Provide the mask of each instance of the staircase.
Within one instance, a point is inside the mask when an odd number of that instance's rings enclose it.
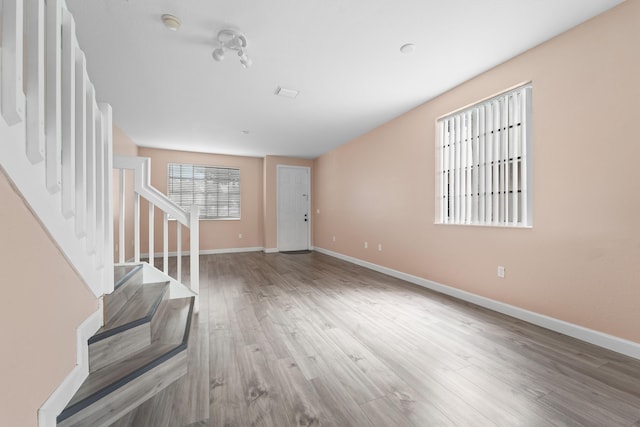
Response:
[[[89,426],[96,427],[109,425],[187,373],[187,345],[195,297],[178,298],[170,299],[170,281],[149,283],[144,280],[144,264],[115,266],[115,292],[104,297],[105,324],[89,340],[89,375],[57,419],[58,427]]]
[[[97,101],[96,91],[87,73],[86,57],[76,38],[74,19],[63,0],[0,0],[0,172],[6,175],[95,298],[104,301],[98,311],[89,316],[77,329],[77,364],[38,410],[39,427],[108,425],[186,373],[186,349],[192,313],[198,311],[199,251],[198,209],[193,207],[188,215],[150,184],[150,159],[113,156],[111,106]],[[141,238],[140,219],[142,206],[148,206],[149,227],[147,257],[153,261],[156,254],[156,243],[162,242],[163,271],[141,261]],[[133,203],[134,236],[125,236],[125,170],[134,172],[135,192]],[[114,194],[119,200],[118,246],[122,249],[127,241],[135,240],[133,264],[125,264],[124,249],[119,251],[118,265],[114,267]],[[177,262],[176,277],[169,277],[170,224],[176,227],[174,245]],[[182,256],[190,256],[188,286],[182,284]],[[154,228],[156,211],[163,222],[162,237],[156,238]],[[113,170],[119,171],[119,189],[114,193]],[[182,252],[183,232],[189,251]]]

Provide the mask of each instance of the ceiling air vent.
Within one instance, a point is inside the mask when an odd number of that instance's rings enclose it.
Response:
[[[278,86],[275,92],[275,95],[293,99],[296,98],[299,93],[299,91],[285,88]]]

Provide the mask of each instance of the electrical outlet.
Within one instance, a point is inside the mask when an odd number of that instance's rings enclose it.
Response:
[[[368,242],[365,241],[364,244],[364,248],[367,249],[368,247]]]
[[[242,239],[243,237],[242,233],[239,233],[238,236],[239,239]]]
[[[316,212],[318,214],[320,214],[320,209],[317,209]]]
[[[497,269],[497,276],[500,278],[505,278],[505,267],[501,266],[498,266]]]
[[[337,236],[333,235],[333,242],[336,242],[336,237]]]
[[[382,245],[380,242],[378,245],[378,251],[382,251]]]

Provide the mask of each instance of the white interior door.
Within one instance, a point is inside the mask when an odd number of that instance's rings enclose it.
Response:
[[[306,250],[310,248],[310,169],[306,167],[300,167],[277,165],[277,219],[278,251]]]

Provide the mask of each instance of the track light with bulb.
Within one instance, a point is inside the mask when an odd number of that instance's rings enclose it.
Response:
[[[216,39],[218,46],[213,50],[212,55],[213,59],[219,62],[220,61],[224,60],[226,51],[231,51],[236,52],[240,62],[244,68],[249,68],[252,64],[252,60],[246,55],[247,39],[243,34],[237,31],[229,29],[223,29],[218,34]]]

